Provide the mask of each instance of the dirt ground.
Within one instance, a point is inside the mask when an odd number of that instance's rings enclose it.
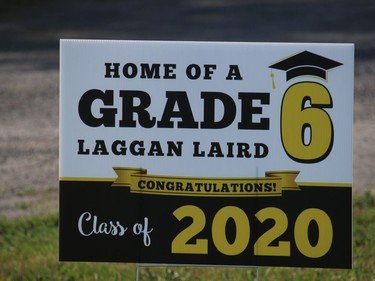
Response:
[[[375,81],[375,2],[362,0],[357,1],[333,0],[263,0],[218,0],[214,1],[204,0],[165,0],[151,1],[145,0],[110,1],[95,0],[67,1],[48,0],[19,1],[0,0],[0,212],[0,216],[15,217],[40,213],[58,212],[59,94],[59,38],[173,40],[235,41],[256,42],[337,42],[356,44],[354,130],[354,193],[375,189],[375,180],[373,176],[375,169]]]

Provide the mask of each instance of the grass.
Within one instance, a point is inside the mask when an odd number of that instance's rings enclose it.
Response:
[[[137,268],[135,264],[105,263],[58,263],[58,218],[57,213],[42,217],[22,218],[14,220],[0,218],[0,281],[17,280],[21,281],[28,280],[62,280],[66,281],[83,280],[135,280]],[[375,196],[368,193],[354,197],[353,204],[354,223],[353,228],[353,246],[354,254],[352,270],[322,269],[287,268],[270,267],[246,268],[182,267],[149,267],[143,266],[139,268],[139,281],[173,281],[208,280],[228,280],[232,281],[241,280],[269,280],[287,281],[291,280],[298,281],[351,280],[362,280],[371,281],[375,280]]]

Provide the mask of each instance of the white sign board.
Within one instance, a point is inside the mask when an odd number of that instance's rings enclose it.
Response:
[[[350,44],[297,44],[189,42],[61,40],[60,167],[61,224],[60,233],[60,260],[77,260],[210,264],[341,267],[351,267],[352,126],[354,47]],[[265,226],[268,220],[274,220],[279,233],[266,243],[262,240],[269,230]],[[204,217],[202,228],[193,233],[188,225],[182,223],[185,217],[191,217],[194,223]],[[97,251],[92,251],[93,243],[100,245]],[[143,253],[132,256],[131,250]],[[108,248],[112,255],[105,254]]]

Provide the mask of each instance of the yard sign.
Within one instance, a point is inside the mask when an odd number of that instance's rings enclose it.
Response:
[[[61,67],[60,72],[60,257],[60,261],[90,261],[143,263],[321,267],[350,268],[352,264],[352,128],[354,49],[352,44],[281,44],[259,43],[117,41],[62,40],[60,48]]]

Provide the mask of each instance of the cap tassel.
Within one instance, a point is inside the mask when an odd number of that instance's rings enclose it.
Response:
[[[276,87],[274,79],[274,74],[271,69],[271,74],[270,74],[272,81],[272,89],[275,89]]]

